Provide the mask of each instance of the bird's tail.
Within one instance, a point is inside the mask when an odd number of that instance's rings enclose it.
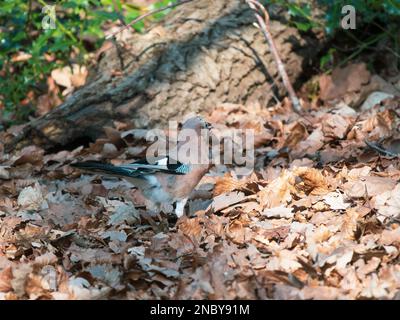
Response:
[[[91,161],[87,161],[89,162],[79,162],[71,164],[69,166],[74,167],[84,171],[92,173],[95,172],[99,173],[103,175],[119,176],[123,177],[130,176],[131,172],[131,170],[115,166],[111,164],[97,162]]]

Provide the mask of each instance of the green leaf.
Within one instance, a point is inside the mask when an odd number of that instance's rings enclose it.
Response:
[[[321,56],[320,63],[320,68],[323,69],[324,69],[326,65],[330,62],[333,62],[333,55],[336,51],[336,49],[332,48],[330,48],[326,54],[322,57]]]
[[[115,12],[97,11],[92,12],[93,16],[99,19],[104,20],[109,20],[107,19],[113,20],[113,21],[118,19],[118,14]]]
[[[296,24],[297,29],[298,29],[305,32],[310,30],[312,28],[312,24],[310,23],[294,22],[295,26]]]

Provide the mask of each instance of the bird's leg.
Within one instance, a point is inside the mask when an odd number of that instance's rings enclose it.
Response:
[[[188,198],[184,198],[184,199],[179,200],[176,202],[175,213],[178,218],[179,218],[184,215],[184,212],[185,206],[187,202]]]

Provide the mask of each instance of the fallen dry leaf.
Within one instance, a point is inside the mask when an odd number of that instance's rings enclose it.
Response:
[[[342,210],[347,209],[350,205],[349,203],[345,203],[345,199],[342,193],[338,192],[331,192],[324,196],[323,199],[325,202],[325,203],[329,205],[332,210]]]
[[[367,69],[366,64],[362,63],[356,64],[351,64],[343,68],[337,68],[333,70],[332,75],[324,75],[320,77],[320,98],[326,101],[334,99],[338,99],[343,98],[346,94],[358,92],[361,90],[362,86],[366,85],[369,81],[371,77],[370,73]]]
[[[85,66],[80,66],[76,64],[73,64],[72,67],[66,66],[62,68],[55,69],[51,72],[51,76],[57,84],[66,88],[62,94],[65,96],[72,92],[73,88],[77,88],[85,84],[88,72]]]
[[[281,297],[299,299],[393,299],[399,291],[399,186],[400,174],[398,157],[389,157],[366,145],[364,139],[394,151],[400,144],[398,109],[400,99],[391,98],[364,112],[351,108],[344,102],[329,108],[319,102],[313,104],[300,115],[289,111],[287,102],[274,106],[224,104],[215,108],[207,119],[215,121],[215,127],[221,130],[252,129],[258,136],[254,151],[255,167],[251,175],[243,176],[235,163],[213,167],[193,192],[186,208],[187,214],[178,219],[164,210],[151,209],[140,192],[125,180],[79,173],[68,165],[73,161],[108,161],[114,164],[129,163],[143,156],[150,142],[146,140],[147,129],[136,129],[125,119],[113,123],[115,128],[106,127],[102,137],[89,144],[64,149],[61,145],[55,150],[29,146],[10,154],[3,149],[3,142],[20,134],[24,127],[11,127],[0,135],[0,299],[276,299]],[[357,99],[360,93],[346,92],[343,99]],[[54,88],[46,94],[49,100],[59,85],[50,77]],[[364,86],[363,79],[357,79],[358,85]],[[49,104],[43,107],[43,113],[50,108]],[[66,71],[61,77],[70,77]],[[120,70],[112,73],[116,78]]]
[[[44,201],[40,185],[37,182],[33,187],[31,186],[28,187],[23,189],[20,193],[18,197],[18,204],[21,208],[29,210],[38,210],[42,205]]]
[[[273,217],[292,218],[294,214],[292,211],[294,209],[284,206],[280,206],[278,207],[268,208],[263,211],[262,214],[268,217]]]

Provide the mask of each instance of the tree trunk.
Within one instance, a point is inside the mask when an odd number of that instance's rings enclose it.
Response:
[[[168,120],[176,119],[189,112],[205,112],[222,103],[235,103],[246,104],[257,102],[266,105],[271,102],[274,96],[282,97],[286,92],[281,83],[274,60],[260,30],[254,26],[254,14],[242,0],[197,0],[173,10],[164,21],[154,26],[145,34],[132,33],[128,31],[119,34],[115,45],[104,53],[88,83],[66,100],[63,104],[46,115],[29,123],[19,135],[6,140],[6,149],[19,148],[32,143],[48,148],[72,143],[76,139],[84,137],[94,139],[102,135],[104,126],[110,126],[113,120],[131,121],[134,127],[142,128],[165,125]],[[284,17],[285,13],[270,9],[271,20],[270,28],[280,54],[292,83],[296,82],[315,60],[322,43],[315,34],[299,34],[297,29],[289,27]]]

